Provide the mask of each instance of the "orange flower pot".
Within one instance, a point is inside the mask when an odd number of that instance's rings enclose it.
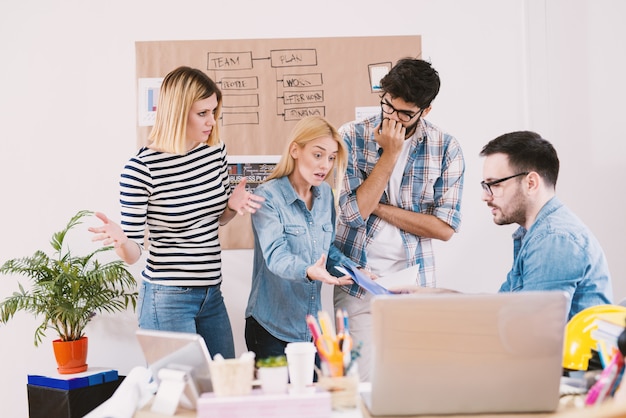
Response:
[[[86,362],[88,349],[88,337],[83,337],[78,340],[72,341],[63,341],[59,339],[53,341],[53,349],[58,367],[57,369],[60,374],[70,374],[82,372],[87,370],[88,366]]]

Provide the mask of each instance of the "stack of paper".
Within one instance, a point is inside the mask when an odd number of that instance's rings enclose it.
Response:
[[[620,335],[624,331],[626,323],[626,313],[619,312],[598,314],[594,322],[595,329],[592,330],[590,334],[591,338],[597,342],[597,350],[603,363],[608,360],[614,351],[618,349],[617,340]]]
[[[375,281],[379,284],[387,289],[396,289],[411,288],[419,285],[418,278],[420,265],[417,264],[413,266],[397,272],[382,275]]]

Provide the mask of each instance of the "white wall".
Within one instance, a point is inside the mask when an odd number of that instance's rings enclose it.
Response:
[[[624,154],[624,132],[626,59],[623,48],[626,30],[619,19],[626,14],[626,3],[619,0],[401,0],[386,4],[369,0],[319,1],[314,4],[275,0],[257,1],[233,0],[228,2],[147,0],[98,2],[91,0],[5,0],[0,3],[0,40],[2,93],[0,99],[0,181],[2,232],[0,262],[47,247],[49,238],[80,208],[102,210],[117,219],[117,178],[122,165],[135,150],[136,106],[134,41],[400,35],[422,34],[424,55],[439,70],[444,84],[428,118],[458,137],[464,149],[467,165],[462,231],[449,242],[437,245],[439,285],[472,292],[495,292],[511,265],[511,227],[496,227],[480,197],[482,161],[476,156],[484,143],[502,133],[520,129],[536,129],[555,144],[563,164],[558,193],[594,231],[605,248],[613,274],[616,298],[626,297],[624,246],[622,242],[626,227],[622,208],[625,174],[618,164]],[[0,326],[0,342],[11,342],[3,348],[4,369],[0,380],[4,417],[27,417],[26,375],[53,369],[52,351],[47,341],[38,349],[31,344],[35,320],[22,314],[9,324]],[[115,367],[123,374],[143,361],[133,335],[137,323],[132,312],[112,317],[97,318],[89,325],[90,365]],[[249,288],[251,251],[224,252],[224,291],[236,334],[238,352],[243,350],[243,313]],[[15,290],[14,280],[0,279],[0,298]]]

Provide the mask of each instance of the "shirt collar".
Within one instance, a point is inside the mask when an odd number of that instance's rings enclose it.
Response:
[[[564,205],[555,195],[550,200],[548,200],[540,210],[537,215],[535,220],[530,227],[530,229],[539,224],[547,217],[552,213]],[[513,234],[513,239],[520,239],[524,237],[527,231],[524,227],[520,226]]]
[[[284,176],[277,179],[276,180],[279,186],[280,191],[288,204],[292,204],[296,201],[301,199],[299,195],[295,191],[293,187],[289,181],[288,176]],[[312,186],[313,199],[317,199],[320,194],[319,187],[315,186]]]

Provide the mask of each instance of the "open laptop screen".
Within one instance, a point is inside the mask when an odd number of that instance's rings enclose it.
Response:
[[[519,292],[521,293],[481,294],[380,295],[372,299],[374,361],[372,375],[372,392],[366,402],[372,415],[396,415],[552,411],[558,406],[560,378],[562,374],[562,348],[569,300],[565,292]]]

